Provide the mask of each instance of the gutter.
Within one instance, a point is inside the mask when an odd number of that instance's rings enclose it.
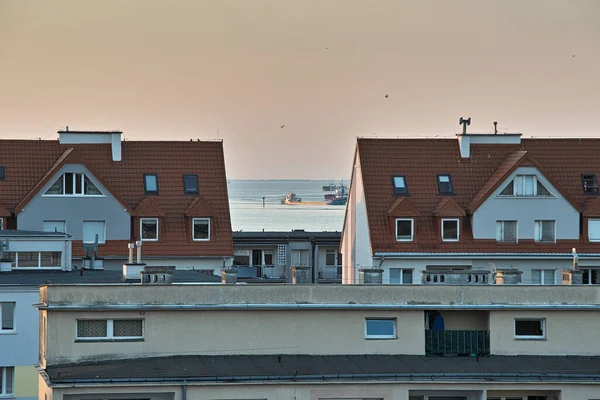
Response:
[[[160,311],[164,310],[177,311],[226,311],[249,310],[269,311],[280,310],[365,310],[373,311],[377,310],[386,311],[419,310],[542,310],[567,310],[600,311],[600,304],[437,304],[433,303],[425,304],[308,304],[304,303],[296,304],[111,304],[89,305],[80,304],[52,305],[41,303],[33,306],[40,310],[59,311]]]
[[[572,253],[423,253],[413,252],[405,253],[383,252],[378,252],[374,253],[374,258],[407,259],[417,258],[450,259],[458,257],[472,259],[521,259],[525,258],[544,259],[565,259],[572,260],[573,256]],[[579,259],[591,259],[600,258],[600,253],[592,253],[584,254],[578,253]]]

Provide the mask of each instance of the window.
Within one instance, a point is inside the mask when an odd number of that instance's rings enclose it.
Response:
[[[441,175],[437,175],[438,186],[439,194],[453,194],[453,189],[451,180],[451,176],[448,174],[444,174],[446,175],[439,174]]]
[[[325,261],[326,266],[335,266],[336,264],[336,251],[332,250],[327,250],[326,253],[326,263]]]
[[[390,279],[389,284],[413,284],[413,269],[390,268]]]
[[[199,189],[198,184],[197,175],[187,174],[183,176],[184,189],[184,193],[187,194],[195,194],[199,193]]]
[[[555,284],[555,270],[551,269],[532,269],[532,278],[531,283],[534,284],[547,285],[551,285]]]
[[[43,221],[43,231],[46,232],[66,232],[66,221]]]
[[[365,321],[365,339],[396,339],[396,318],[380,319],[375,319],[367,318]]]
[[[399,195],[404,195],[408,194],[408,192],[406,184],[406,180],[404,176],[393,176],[392,180],[394,189],[394,194]]]
[[[0,397],[6,396],[7,397],[11,397],[15,394],[13,393],[14,381],[14,367],[0,367]]]
[[[442,241],[459,241],[459,219],[442,219]]]
[[[158,218],[140,218],[140,237],[142,241],[158,241]]]
[[[143,339],[143,319],[134,319],[128,320],[124,319],[102,320],[77,320],[76,333],[77,340],[100,340],[104,339],[113,340]]]
[[[413,219],[396,219],[396,237],[397,241],[412,241],[414,234]]]
[[[518,175],[498,194],[501,196],[536,197],[552,196],[552,195],[539,179],[536,175]]]
[[[584,284],[600,284],[600,269],[596,268],[585,268],[587,269],[579,268],[583,271],[582,282]]]
[[[98,235],[98,243],[105,243],[105,231],[106,233],[105,221],[83,221],[83,243],[94,243],[96,239],[96,235]]]
[[[15,307],[16,303],[14,302],[2,302],[0,305],[0,334],[5,333],[14,332],[15,329],[14,318]]]
[[[210,219],[206,218],[193,218],[193,240],[198,241],[206,241],[210,240]]]
[[[5,171],[4,166],[0,165],[0,181],[4,181],[5,179]]]
[[[273,265],[273,253],[271,252],[264,252],[264,256],[263,254],[264,260],[264,265],[272,266]]]
[[[12,260],[12,266],[14,269],[37,268],[61,268],[62,264],[62,252],[5,252],[5,257]]]
[[[59,177],[45,193],[45,195],[74,196],[103,196],[102,192],[97,187],[84,173],[65,173]]]
[[[3,227],[3,218],[0,218],[0,230],[1,230],[5,229]]]
[[[548,221],[535,221],[535,241],[540,242],[555,242],[555,221],[551,221],[547,220]]]
[[[545,339],[545,319],[515,319],[515,326],[514,335],[515,339]]]
[[[292,250],[291,253],[291,260],[292,266],[309,266],[308,262],[309,258],[308,256],[309,252],[308,250]]]
[[[588,222],[588,236],[590,241],[600,241],[600,219],[589,219]]]
[[[598,194],[599,192],[598,185],[597,183],[595,174],[582,174],[582,180],[583,190],[585,194]]]
[[[153,194],[159,194],[157,174],[145,174],[144,177],[144,187],[145,193],[146,195]]]
[[[499,242],[516,243],[518,238],[517,237],[517,221],[497,221],[497,230],[496,234],[498,243]]]

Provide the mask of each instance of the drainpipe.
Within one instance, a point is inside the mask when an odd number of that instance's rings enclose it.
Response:
[[[142,263],[141,258],[141,252],[142,242],[141,240],[136,242],[137,250],[137,263],[140,264]]]
[[[186,385],[182,385],[182,391],[181,389],[182,394],[181,396],[181,400],[186,400],[187,396],[187,387]]]

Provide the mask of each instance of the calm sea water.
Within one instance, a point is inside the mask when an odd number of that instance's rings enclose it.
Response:
[[[237,231],[289,231],[293,229],[304,229],[308,231],[341,231],[344,217],[345,206],[311,205],[282,205],[281,201],[287,193],[295,193],[305,201],[325,201],[322,186],[332,183],[340,183],[338,181],[294,180],[231,180],[228,184],[232,230]],[[266,200],[263,208],[263,196]],[[350,181],[343,181],[347,186]]]

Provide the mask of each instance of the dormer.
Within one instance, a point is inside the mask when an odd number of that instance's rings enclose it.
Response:
[[[453,197],[443,197],[433,211],[432,216],[434,219],[434,225],[439,238],[443,242],[459,242],[462,237],[464,218],[466,214],[465,210],[455,201]]]
[[[398,197],[389,208],[387,213],[388,223],[390,230],[394,236],[396,241],[401,242],[411,242],[415,240],[416,224],[416,218],[420,216],[421,214],[407,197]]]

